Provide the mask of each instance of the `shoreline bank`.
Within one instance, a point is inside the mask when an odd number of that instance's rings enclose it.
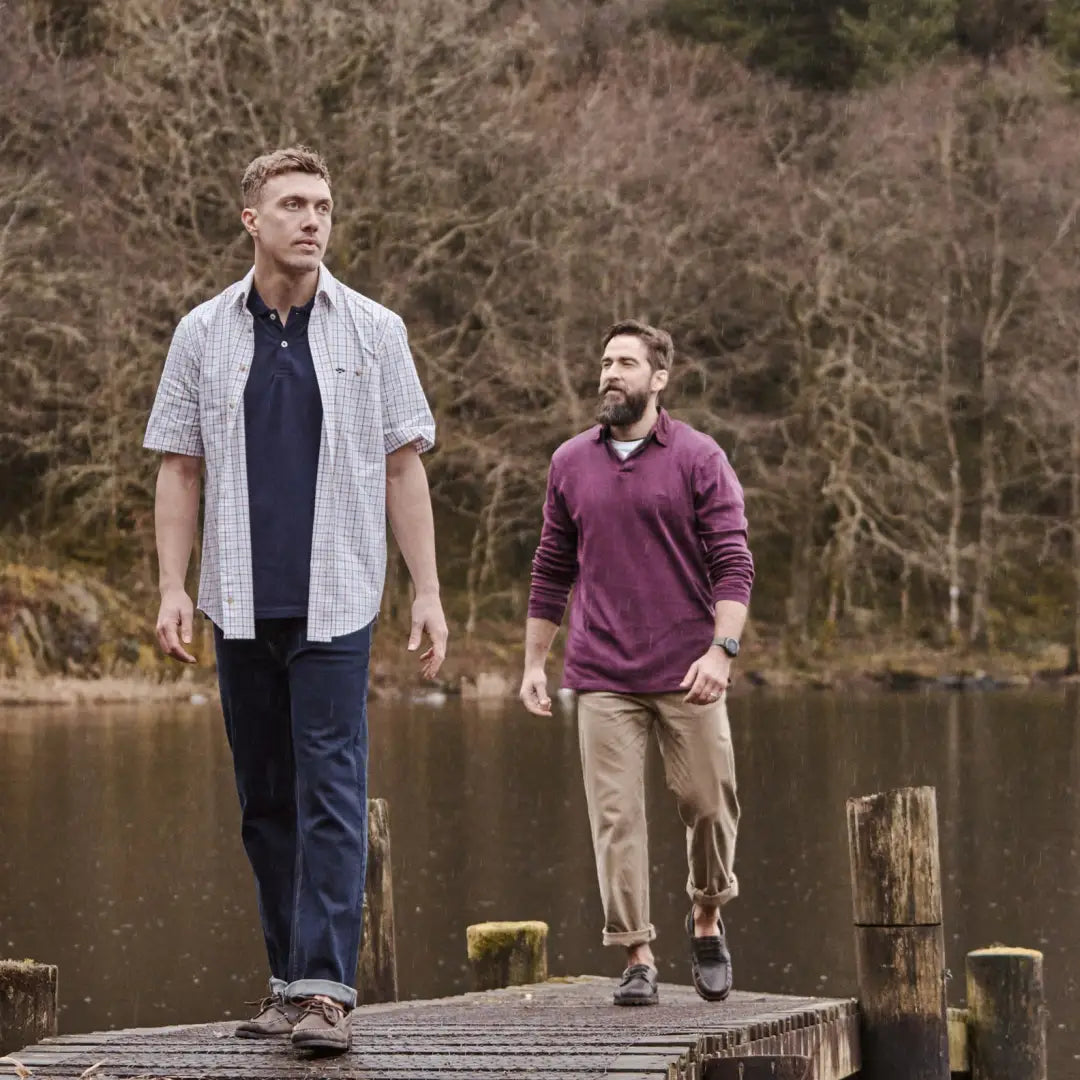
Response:
[[[1025,665],[1013,657],[998,658],[998,662],[963,663],[961,657],[941,655],[929,664],[926,658],[896,657],[909,663],[882,662],[859,664],[852,658],[840,663],[797,667],[767,664],[736,671],[733,697],[761,691],[900,693],[940,691],[971,692],[1031,689],[1080,684],[1080,675],[1070,674],[1062,667]],[[194,674],[186,670],[181,678],[167,681],[136,675],[89,677],[53,673],[0,678],[0,709],[27,706],[97,706],[115,704],[163,703],[204,705],[217,702],[217,685],[211,668]],[[372,701],[398,701],[439,702],[456,696],[465,701],[515,701],[520,671],[506,665],[468,666],[476,675],[461,674],[464,665],[460,659],[446,677],[432,684],[419,680],[411,663],[397,660],[373,665],[370,692]],[[556,674],[562,664],[552,664],[548,686],[553,694],[558,688]]]

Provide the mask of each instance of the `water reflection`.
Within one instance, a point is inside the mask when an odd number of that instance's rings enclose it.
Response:
[[[939,798],[951,1002],[961,1003],[965,950],[997,941],[1043,948],[1051,1008],[1051,1065],[1063,1075],[1076,1072],[1080,1040],[1069,1012],[1076,991],[1080,826],[1080,699],[1074,692],[1035,691],[976,696],[780,696],[747,693],[731,702],[743,820],[737,864],[743,895],[727,912],[739,987],[788,992],[853,993],[854,975],[844,807],[846,797],[905,784],[934,784]],[[242,1001],[260,995],[264,974],[252,886],[237,834],[238,811],[219,711],[214,707],[154,708],[18,710],[0,714],[0,954],[59,963],[63,1030],[207,1020],[243,1011]],[[548,721],[511,707],[483,708],[451,699],[445,706],[372,705],[372,792],[390,799],[401,987],[404,996],[425,997],[466,989],[464,926],[490,918],[542,918],[551,924],[552,972],[615,972],[620,957],[600,947],[600,920],[572,715],[564,708]],[[681,922],[687,907],[682,833],[655,754],[649,775],[654,920],[662,977],[686,981]]]

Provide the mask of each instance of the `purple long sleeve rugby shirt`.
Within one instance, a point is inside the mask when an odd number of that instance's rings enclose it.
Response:
[[[654,693],[675,692],[691,664],[705,652],[713,638],[715,604],[722,599],[748,603],[754,575],[742,489],[725,454],[710,437],[660,411],[658,421],[646,442],[625,460],[618,458],[606,428],[595,427],[561,444],[551,459],[541,539],[533,560],[528,615],[560,624],[572,589],[563,683],[578,691]]]

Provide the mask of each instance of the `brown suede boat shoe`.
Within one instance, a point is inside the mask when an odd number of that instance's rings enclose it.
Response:
[[[302,1012],[301,1008],[297,1005],[284,1001],[282,997],[276,995],[265,998],[260,1002],[248,1002],[247,1004],[258,1005],[259,1011],[253,1018],[239,1023],[234,1032],[237,1037],[255,1039],[289,1035]]]
[[[349,1032],[348,1013],[345,1006],[319,998],[307,998],[296,1002],[302,1009],[301,1016],[292,1029],[291,1042],[298,1049],[312,1051],[320,1055],[339,1054],[347,1052],[349,1048]]]

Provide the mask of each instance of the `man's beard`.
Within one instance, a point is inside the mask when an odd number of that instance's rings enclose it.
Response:
[[[630,427],[642,418],[648,405],[649,397],[648,390],[636,394],[625,390],[621,394],[609,396],[606,391],[600,395],[595,415],[596,420],[601,424],[616,427]]]

